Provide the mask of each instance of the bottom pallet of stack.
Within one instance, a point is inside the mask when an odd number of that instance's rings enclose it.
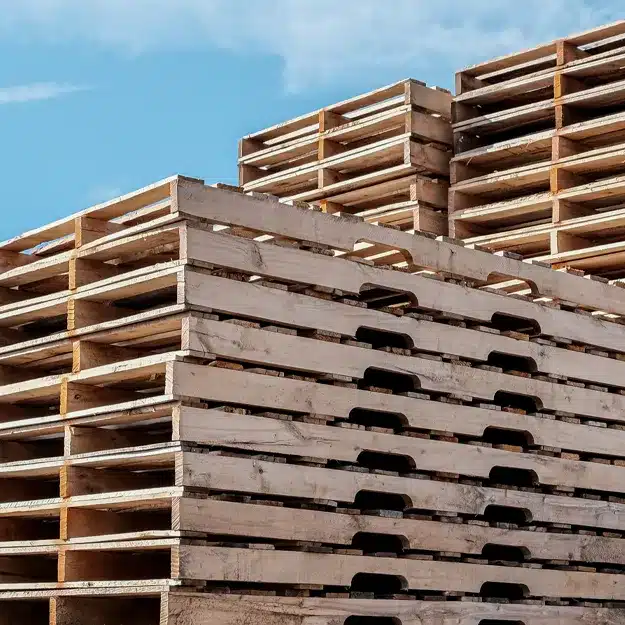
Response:
[[[492,625],[503,623],[533,625],[621,625],[625,622],[625,609],[588,604],[580,606],[554,605],[533,605],[529,603],[505,603],[453,600],[436,601],[386,598],[375,599],[349,596],[276,596],[272,594],[216,594],[195,589],[173,588],[164,586],[106,589],[86,589],[4,594],[0,595],[0,625],[246,625],[250,624],[277,625],[436,625]]]

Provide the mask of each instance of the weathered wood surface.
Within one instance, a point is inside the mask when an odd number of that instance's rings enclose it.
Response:
[[[248,239],[194,229],[189,229],[187,236],[187,258],[257,275],[298,283],[318,285],[354,294],[375,286],[412,295],[419,306],[427,309],[445,311],[488,323],[498,313],[533,321],[543,334],[554,336],[565,334],[570,339],[619,351],[625,351],[625,332],[618,324],[549,307],[536,303],[398,271],[391,271],[299,250],[281,247]]]
[[[571,534],[503,529],[469,524],[447,523],[427,520],[344,514],[329,512],[184,497],[174,502],[174,528],[181,531],[198,532],[229,536],[243,536],[276,541],[304,541],[334,545],[351,546],[355,537],[362,533],[382,534],[399,537],[405,549],[480,555],[487,545],[507,546],[522,549],[527,559],[554,560],[620,564],[625,557],[625,546],[620,538]]]
[[[409,589],[479,593],[483,585],[489,582],[516,584],[523,586],[527,595],[542,597],[563,597],[612,600],[625,598],[622,575],[545,570],[439,561],[423,561],[405,558],[392,558],[245,549],[192,546],[179,547],[180,562],[179,575],[183,579],[282,584],[317,584],[331,586],[350,586],[355,576],[362,573],[394,575],[402,579],[403,587]]]
[[[197,594],[173,592],[164,596],[162,625],[238,625],[249,622],[261,623],[265,625],[306,625],[313,623],[320,625],[343,625],[350,616],[367,617],[396,618],[404,625],[481,625],[484,621],[524,623],[528,625],[622,625],[625,621],[625,610],[591,607],[546,606],[486,603],[363,599],[300,598]],[[69,625],[64,622],[56,625]]]
[[[402,456],[418,471],[446,472],[487,479],[495,467],[504,467],[532,471],[541,485],[562,486],[616,493],[625,493],[625,467],[527,454],[470,445],[334,427],[244,415],[237,415],[217,410],[205,410],[182,407],[178,432],[182,441],[290,456],[302,456],[357,463],[363,452],[375,452]]]
[[[420,350],[457,355],[472,360],[487,361],[491,354],[508,354],[527,358],[537,371],[565,376],[573,379],[590,380],[617,387],[625,385],[625,362],[539,344],[494,334],[433,322],[416,319],[408,315],[402,317],[371,309],[357,307],[263,286],[259,284],[234,281],[189,270],[184,277],[185,301],[188,305],[242,316],[258,320],[280,323],[297,328],[313,329],[335,332],[348,337],[355,337],[359,329],[370,329],[394,333],[407,339],[407,346]]]
[[[528,521],[625,530],[625,505],[607,501],[558,496],[517,490],[511,490],[403,477],[292,465],[286,471],[283,464],[228,456],[185,453],[180,468],[180,484],[189,487],[254,494],[353,503],[357,494],[363,491],[401,495],[404,499],[408,508],[476,515],[482,515],[490,505],[516,508],[524,512]]]
[[[510,276],[530,282],[536,294],[578,303],[592,308],[620,314],[625,313],[625,293],[601,282],[583,281],[580,277],[550,270],[546,267],[499,255],[468,249],[456,244],[360,222],[337,215],[331,215],[280,203],[274,198],[256,198],[221,189],[217,189],[180,178],[176,183],[174,207],[178,214],[210,220],[221,224],[247,227],[271,234],[322,243],[343,251],[352,251],[359,240],[386,246],[390,249],[403,250],[414,265],[455,274],[486,283],[495,276]]]
[[[232,360],[322,375],[333,374],[355,379],[363,379],[367,370],[381,370],[407,376],[418,382],[418,387],[435,392],[466,395],[492,401],[498,392],[514,393],[537,399],[538,404],[548,410],[563,411],[613,421],[625,421],[625,396],[484,370],[412,356],[407,356],[320,341],[259,330],[216,321],[192,319],[189,323],[188,336],[183,348],[199,356],[214,355]]]
[[[477,437],[483,436],[489,427],[528,433],[533,444],[611,456],[622,456],[625,445],[625,431],[564,422],[539,417],[470,406],[442,403],[405,396],[385,394],[302,381],[195,365],[176,361],[171,367],[172,392],[178,395],[192,397],[209,396],[214,401],[302,413],[315,413],[347,419],[352,411],[359,408],[389,414],[389,425],[395,416],[408,427],[445,431]]]

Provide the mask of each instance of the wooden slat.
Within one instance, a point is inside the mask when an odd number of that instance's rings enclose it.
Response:
[[[289,422],[240,414],[234,419],[230,413],[217,410],[211,411],[183,408],[180,416],[179,435],[182,441],[288,456],[305,456],[321,459],[357,463],[363,452],[375,452],[403,457],[418,470],[447,473],[488,479],[495,467],[527,470],[536,475],[541,485],[561,486],[617,493],[625,492],[625,468],[598,463],[569,460],[447,442],[294,422]]]
[[[483,515],[489,506],[504,506],[526,514],[528,521],[543,523],[559,523],[608,529],[625,529],[625,505],[610,502],[521,491],[384,475],[293,465],[286,470],[283,464],[252,459],[185,453],[182,463],[182,482],[184,486],[242,493],[353,504],[358,493],[365,491],[401,495],[407,508],[473,515]]]
[[[449,601],[423,601],[347,598],[300,598],[171,593],[167,595],[164,611],[166,620],[160,625],[238,625],[242,622],[256,620],[269,625],[304,625],[313,619],[320,625],[337,625],[352,616],[374,618],[396,618],[404,625],[479,625],[485,620],[493,622],[522,622],[526,625],[559,625],[563,622],[573,625],[585,625],[590,622],[597,625],[612,625],[619,622],[621,615],[619,610],[593,607],[581,607]]]
[[[547,268],[513,259],[467,249],[449,243],[437,241],[363,223],[350,223],[348,227],[336,227],[338,217],[282,204],[270,198],[264,201],[224,190],[184,182],[178,185],[175,208],[181,213],[228,224],[245,226],[269,233],[323,243],[345,251],[352,250],[359,240],[369,241],[406,251],[414,263],[434,270],[455,273],[486,282],[492,274],[509,275],[532,282],[537,293],[547,297],[554,297],[617,314],[625,312],[625,293],[600,282],[580,281],[580,277],[551,271]]]
[[[183,498],[174,505],[175,526],[183,531],[208,533],[227,536],[243,536],[280,541],[303,541],[351,547],[355,537],[362,533],[367,533],[401,537],[407,550],[420,550],[438,552],[450,552],[480,556],[486,545],[508,546],[526,550],[526,559],[602,562],[618,564],[622,561],[624,548],[620,539],[585,535],[505,529],[485,526],[404,518],[392,518],[381,516],[342,514],[321,511],[238,503],[208,499]]]
[[[420,350],[458,355],[471,360],[486,361],[494,353],[508,354],[530,359],[535,364],[537,371],[567,376],[574,379],[591,380],[617,387],[624,386],[625,362],[547,346],[490,333],[478,333],[469,329],[416,319],[408,315],[400,317],[371,309],[356,307],[263,286],[259,284],[234,281],[190,271],[184,275],[185,301],[190,305],[268,322],[272,321],[298,328],[323,330],[354,338],[361,327],[389,332],[408,339],[407,346]]]
[[[443,393],[466,395],[492,401],[499,392],[513,393],[536,399],[547,410],[568,412],[613,421],[625,420],[625,397],[619,394],[609,393],[467,367],[460,364],[441,362],[342,345],[237,326],[231,324],[206,320],[194,320],[189,330],[188,349],[200,357],[209,354],[232,360],[321,375],[333,374],[362,381],[367,370],[380,370],[411,377],[425,390]]]
[[[180,550],[181,577],[189,579],[285,584],[321,584],[331,586],[351,586],[355,576],[362,573],[394,575],[403,580],[406,588],[428,590],[479,593],[483,585],[490,582],[518,584],[525,588],[528,595],[542,597],[574,597],[618,600],[624,596],[620,575],[544,570],[530,570],[520,567],[504,567],[448,562],[425,562],[411,559],[305,553],[243,549],[227,549],[216,547],[182,546]]]
[[[356,263],[346,263],[342,260],[221,234],[188,230],[187,255],[193,259],[259,275],[299,283],[320,285],[357,295],[367,285],[374,285],[400,292],[413,294],[420,307],[451,312],[472,319],[490,322],[494,314],[500,313],[535,321],[543,334],[560,337],[563,327],[567,328],[568,338],[592,345],[601,345],[612,350],[625,351],[624,337],[619,326],[595,318],[578,315],[531,302],[459,286],[397,271],[389,271]],[[577,283],[585,286],[587,281]]]
[[[361,409],[389,415],[389,422],[395,416],[409,427],[450,432],[473,437],[482,437],[489,427],[529,434],[534,444],[610,456],[621,456],[625,437],[622,431],[570,423],[521,414],[471,406],[441,403],[407,396],[387,394],[268,376],[257,377],[254,373],[236,372],[186,363],[176,362],[172,368],[173,391],[180,396],[199,397],[205,394],[211,397],[214,401],[275,410],[328,415],[347,420],[352,410]]]

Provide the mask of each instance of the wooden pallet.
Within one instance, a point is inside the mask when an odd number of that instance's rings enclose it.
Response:
[[[371,225],[342,214],[329,215],[299,207],[266,196],[244,195],[232,190],[204,186],[203,182],[181,177],[174,177],[113,202],[125,205],[132,199],[157,187],[168,212],[167,221],[187,218],[254,231],[259,235],[266,235],[323,245],[350,256],[369,258],[376,265],[407,262],[409,266],[469,281],[476,287],[495,285],[504,278],[527,282],[532,295],[576,304],[582,308],[618,314],[625,312],[625,294],[599,281],[580,281],[578,275],[550,271],[539,263],[526,263],[511,255],[491,254],[462,247],[460,242],[414,235]],[[53,240],[61,231],[53,224],[18,238],[21,244],[17,265],[30,264],[32,254],[26,252],[28,247],[38,241]],[[63,220],[63,231],[73,231],[76,221],[74,217]],[[14,300],[22,295],[20,287],[12,287],[10,297]],[[87,215],[97,215],[101,207],[94,207]],[[116,207],[117,212],[127,209]]]
[[[165,213],[71,249],[52,252],[23,284],[37,284],[61,274],[70,286],[24,298],[20,284],[6,287],[20,298],[0,306],[7,329],[32,332],[6,340],[0,351],[0,613],[34,622],[124,622],[173,624],[173,618],[218,619],[247,618],[248,607],[229,617],[230,595],[212,596],[206,592],[251,593],[249,601],[298,599],[288,618],[301,622],[303,606],[323,623],[352,608],[352,615],[371,616],[385,602],[387,618],[513,620],[526,607],[524,622],[617,622],[622,594],[622,541],[625,534],[623,353],[623,290],[615,285],[464,247],[454,242],[377,226],[341,213],[328,213],[178,177],[157,185]],[[80,261],[103,264],[111,274],[78,272]],[[328,609],[322,601],[365,601],[365,595],[376,602]],[[39,320],[53,314],[64,321],[42,326]],[[280,618],[281,605],[270,609],[268,619]],[[101,305],[122,313],[103,315]],[[77,302],[88,304],[77,317]]]
[[[265,192],[296,200],[320,202],[325,211],[356,213],[373,222],[390,220],[404,229],[415,228],[438,234],[446,234],[447,186],[452,135],[449,123],[451,98],[448,92],[411,80],[405,80],[250,135],[241,140],[239,152],[240,183],[246,190]]]
[[[199,625],[234,625],[251,619],[272,625],[303,625],[312,618],[322,625],[330,625],[338,621],[351,623],[363,618],[368,622],[384,623],[395,618],[406,624],[445,625],[460,621],[472,625],[477,625],[484,620],[493,621],[522,621],[530,625],[555,625],[565,619],[568,624],[579,625],[591,622],[597,625],[614,625],[621,618],[619,609],[598,607],[593,605],[576,607],[521,604],[484,603],[456,601],[377,599],[338,597],[321,597],[317,598],[214,594],[157,586],[152,589],[141,587],[89,590],[70,590],[3,593],[0,598],[7,623],[26,622],[32,625],[73,625],[78,622],[93,625]]]
[[[625,73],[625,29],[623,21],[469,69],[457,74],[458,94],[454,104],[456,155],[452,163],[450,201],[450,229],[452,234],[471,243],[539,258],[557,267],[568,266],[603,275],[620,276],[623,257],[621,209],[625,195],[622,191],[624,114],[619,108]]]

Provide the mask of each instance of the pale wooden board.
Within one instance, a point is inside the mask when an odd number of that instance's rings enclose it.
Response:
[[[545,606],[485,603],[367,599],[301,598],[238,596],[183,593],[173,592],[164,597],[164,615],[160,625],[239,625],[243,622],[261,623],[265,625],[342,625],[349,616],[395,618],[405,625],[479,625],[485,620],[507,622],[522,622],[527,625],[621,625],[625,620],[622,610],[591,607]]]
[[[414,349],[437,353],[455,354],[471,360],[487,361],[490,354],[497,353],[514,355],[530,359],[535,363],[537,371],[565,376],[575,379],[590,380],[616,387],[625,386],[625,362],[533,343],[490,333],[416,319],[409,316],[401,317],[371,309],[357,307],[267,287],[258,284],[235,281],[188,270],[184,278],[185,302],[189,305],[299,328],[314,329],[337,333],[349,337],[355,337],[360,327],[389,332],[405,337]]]
[[[350,586],[354,577],[362,573],[396,575],[403,579],[406,588],[428,590],[479,593],[484,583],[492,582],[520,584],[527,588],[529,595],[547,597],[572,597],[617,600],[625,596],[621,575],[547,570],[532,570],[520,567],[508,567],[450,562],[433,562],[408,559],[260,550],[193,546],[180,546],[180,578],[213,581],[220,580],[241,582],[287,584],[321,584],[331,586]]]
[[[621,456],[625,447],[625,431],[575,424],[543,418],[470,406],[450,404],[397,395],[392,395],[275,377],[175,362],[171,370],[172,390],[181,396],[196,397],[207,396],[218,402],[247,405],[260,408],[327,415],[347,419],[351,411],[357,408],[389,413],[389,419],[396,414],[410,427],[436,430],[481,437],[489,426],[531,434],[534,444],[612,456]]]
[[[362,108],[404,94],[406,86],[411,81],[402,80],[383,87],[354,97],[301,116],[256,132],[245,137],[245,139],[251,139],[261,142],[271,142],[277,140],[282,140],[284,136],[309,127],[318,124],[319,114],[325,110],[339,114],[357,111]]]
[[[212,533],[217,535],[240,536],[279,541],[304,541],[336,545],[351,546],[354,538],[360,533],[384,534],[404,538],[405,549],[468,554],[480,556],[485,545],[509,546],[526,550],[526,559],[567,560],[620,564],[625,556],[625,548],[622,539],[561,533],[515,530],[405,518],[392,518],[367,515],[356,515],[204,499],[187,498],[174,501],[174,526],[181,531]]]
[[[20,400],[55,398],[59,393],[61,386],[64,382],[96,386],[149,378],[156,375],[164,375],[167,363],[176,359],[178,352],[170,352],[92,368],[82,372],[66,375],[51,375],[22,382],[0,386],[0,403],[10,403]]]
[[[431,144],[422,144],[412,140],[409,132],[390,139],[385,139],[363,147],[358,147],[340,154],[273,173],[249,182],[244,185],[245,190],[287,195],[298,194],[302,191],[308,193],[308,189],[300,189],[312,183],[313,189],[310,200],[325,196],[321,189],[317,190],[317,174],[320,170],[327,169],[348,173],[353,176],[357,172],[366,172],[375,166],[381,170],[394,166],[403,165],[413,167],[413,171],[426,172],[436,175],[448,176],[451,152],[438,148]]]
[[[353,347],[237,326],[229,323],[192,319],[190,324],[188,344],[184,347],[200,357],[210,355],[237,361],[323,375],[332,374],[363,380],[366,370],[376,369],[408,376],[419,381],[420,388],[442,393],[461,394],[492,401],[497,393],[503,391],[535,398],[548,410],[568,412],[613,421],[623,421],[625,412],[625,396],[558,384],[468,367],[462,365]],[[166,392],[172,391],[169,385]]]
[[[311,457],[327,461],[333,460],[356,463],[363,452],[377,452],[383,454],[394,454],[411,460],[416,471],[443,472],[487,479],[494,467],[502,467],[527,470],[536,474],[541,485],[562,486],[616,493],[625,493],[625,467],[547,457],[456,443],[295,422],[244,415],[237,415],[217,410],[205,410],[182,407],[180,416],[179,440],[248,451],[291,456]],[[131,458],[115,459],[120,464],[130,464]],[[147,453],[143,452],[141,461]]]
[[[580,277],[552,271],[548,268],[480,251],[471,250],[445,241],[435,241],[428,238],[360,222],[348,221],[338,216],[282,204],[274,198],[259,199],[226,190],[207,187],[200,184],[183,181],[176,186],[175,209],[179,214],[213,220],[220,223],[250,227],[267,233],[323,243],[344,251],[350,251],[358,241],[367,241],[405,251],[412,263],[434,270],[455,273],[486,283],[494,273],[531,281],[537,294],[579,303],[596,309],[617,313],[625,313],[625,293],[600,282],[583,281]]]
[[[172,188],[182,177],[173,176],[128,194],[77,213],[53,223],[30,231],[1,243],[0,248],[5,250],[16,251],[26,250],[43,242],[52,240],[73,233],[76,217],[87,216],[102,220],[112,219],[162,200],[170,195]]]
[[[258,167],[275,167],[296,159],[306,157],[316,160],[320,159],[318,148],[320,139],[326,139],[341,144],[342,153],[350,149],[350,142],[367,140],[372,141],[381,132],[400,134],[411,131],[424,140],[429,140],[451,145],[452,141],[452,131],[448,122],[440,118],[413,110],[401,100],[394,106],[380,112],[374,112],[361,118],[356,118],[346,124],[320,132],[311,133],[297,138],[275,144],[261,149],[253,150],[239,157],[238,163]]]
[[[603,40],[622,35],[625,30],[625,20],[619,20],[614,22],[561,38],[539,46],[503,56],[478,64],[467,67],[462,71],[474,76],[501,71],[514,71],[520,65],[533,61],[538,61],[555,54],[557,42],[565,42],[577,47],[590,47],[597,46]]]
[[[529,521],[546,523],[560,523],[608,529],[625,529],[625,504],[520,491],[366,473],[292,465],[286,470],[284,464],[241,458],[189,453],[183,453],[181,480],[183,486],[243,493],[353,503],[357,494],[362,491],[402,495],[408,508],[474,515],[482,515],[490,505],[517,508],[527,512]]]
[[[566,334],[568,338],[591,345],[598,345],[613,350],[625,350],[625,334],[620,326],[609,322],[560,310],[529,301],[523,300],[398,271],[391,271],[299,250],[286,248],[239,237],[190,229],[187,242],[187,257],[195,260],[267,277],[298,283],[319,285],[357,295],[371,285],[414,295],[418,305],[428,309],[450,312],[472,319],[490,322],[494,314],[501,313],[536,321],[543,334],[554,336]],[[579,286],[593,283],[586,281]]]

